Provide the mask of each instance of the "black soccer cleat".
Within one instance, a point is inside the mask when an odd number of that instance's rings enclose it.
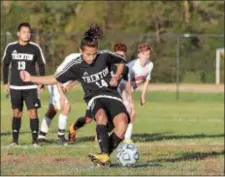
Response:
[[[38,140],[34,140],[32,143],[32,146],[35,148],[41,147],[40,146],[38,142]]]

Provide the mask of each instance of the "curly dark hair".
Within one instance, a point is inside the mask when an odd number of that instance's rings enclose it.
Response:
[[[85,33],[81,41],[80,48],[83,49],[85,45],[86,46],[93,47],[98,47],[98,39],[102,39],[104,37],[103,32],[100,26],[95,24],[91,24],[89,28]]]

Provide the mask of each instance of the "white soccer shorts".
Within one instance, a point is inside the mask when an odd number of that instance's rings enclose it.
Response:
[[[49,105],[50,104],[54,105],[59,111],[61,108],[60,99],[60,95],[58,89],[56,85],[48,85],[48,88],[50,95]],[[67,100],[66,98],[65,103],[68,103],[68,99]]]

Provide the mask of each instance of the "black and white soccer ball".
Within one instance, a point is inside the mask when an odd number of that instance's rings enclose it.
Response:
[[[117,149],[117,154],[116,152],[117,159],[121,166],[126,167],[130,167],[134,165],[139,159],[139,154],[136,146],[132,144],[124,144],[120,145]]]

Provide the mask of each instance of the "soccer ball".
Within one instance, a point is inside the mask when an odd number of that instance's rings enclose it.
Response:
[[[139,158],[139,154],[136,146],[132,144],[122,144],[124,145],[120,145],[117,149],[117,153],[116,154],[118,162],[119,160],[120,165],[124,167],[128,167],[132,166],[137,162]]]

